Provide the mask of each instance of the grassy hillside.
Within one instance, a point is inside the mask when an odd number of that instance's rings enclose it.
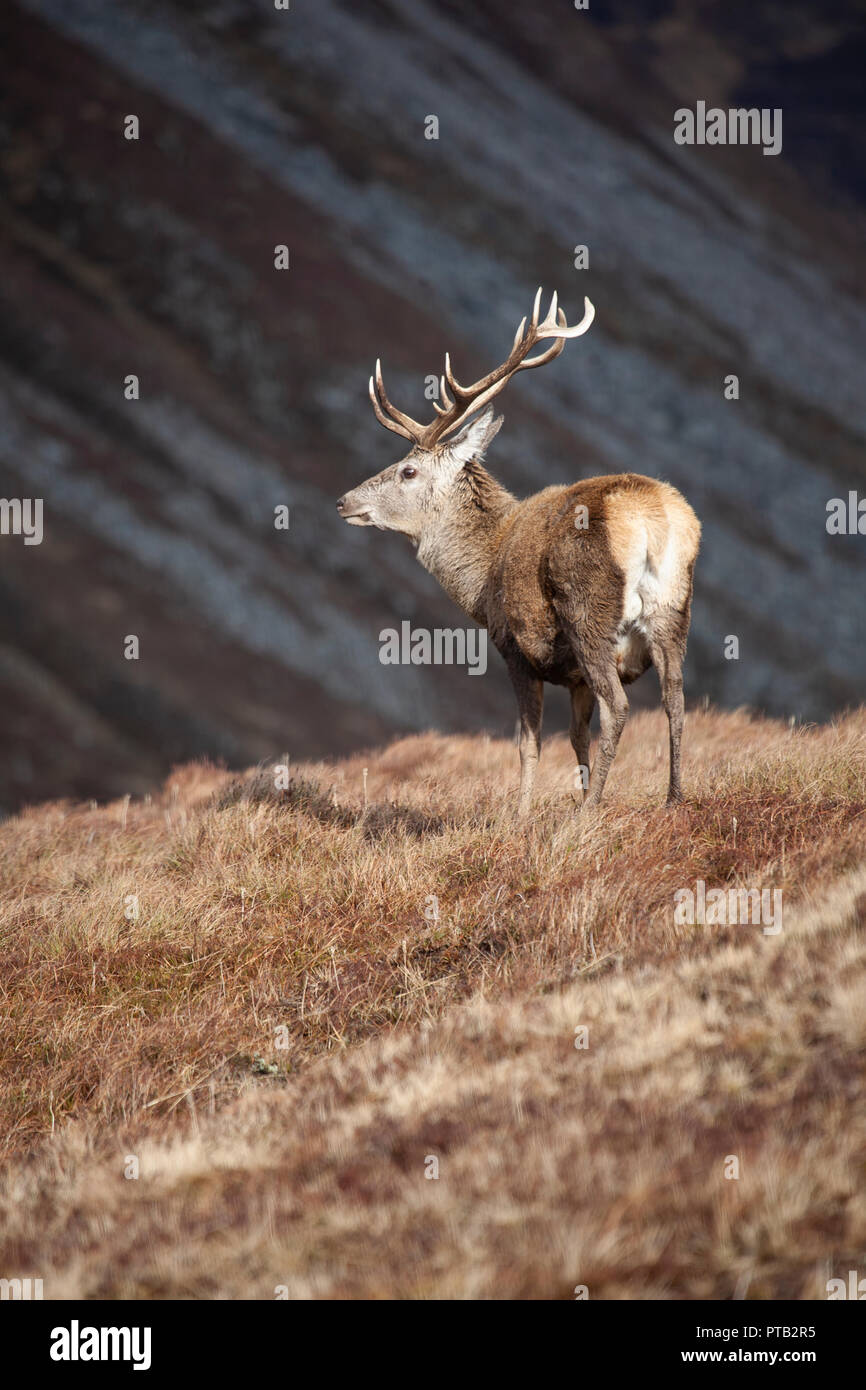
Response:
[[[240,779],[206,765],[180,768],[154,800],[36,807],[0,826],[1,1131],[6,1157],[0,1187],[0,1273],[44,1278],[46,1297],[258,1297],[290,1296],[569,1297],[582,1284],[593,1298],[822,1297],[828,1276],[862,1266],[866,1252],[866,1109],[862,1102],[866,1022],[866,710],[813,730],[709,710],[690,713],[686,727],[685,806],[663,810],[667,736],[661,714],[638,714],[628,723],[601,814],[578,817],[570,800],[573,757],[564,739],[545,746],[532,825],[512,821],[516,749],[493,740],[413,736],[365,758],[295,767],[284,791],[268,767]],[[673,894],[696,884],[782,891],[783,929],[773,936],[757,925],[678,925]]]

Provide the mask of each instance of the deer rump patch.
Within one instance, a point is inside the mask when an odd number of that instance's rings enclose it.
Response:
[[[672,615],[681,613],[690,593],[691,514],[672,487],[629,474],[592,479],[568,486],[551,487],[524,502],[514,523],[503,538],[491,588],[495,615],[489,633],[498,646],[512,641],[540,677],[550,683],[570,685],[613,644],[612,657],[625,684],[637,679],[651,665],[651,641],[656,626],[666,626]],[[582,524],[574,525],[579,508]]]

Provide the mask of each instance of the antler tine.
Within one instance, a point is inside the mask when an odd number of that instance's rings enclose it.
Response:
[[[520,322],[514,336],[512,347],[516,348],[523,338],[526,322],[526,316],[524,316]]]
[[[449,397],[446,386],[444,375],[440,377],[440,392],[443,404],[441,406],[435,399],[432,403],[434,408],[438,415],[443,416],[448,415],[454,408],[454,401]]]
[[[553,292],[548,312],[540,326],[541,330],[553,327],[555,327],[558,321],[558,296],[556,291]]]
[[[375,388],[378,401],[384,411],[396,425],[401,426],[396,431],[415,442],[419,442],[425,431],[425,426],[400,410],[391,403],[385,391],[380,359],[376,359]]]
[[[387,428],[417,444],[422,427],[391,405],[385,392],[382,377],[380,359],[376,360],[375,378],[371,375],[368,388],[375,415],[379,422]],[[418,433],[412,430],[413,425]]]
[[[559,337],[551,346],[535,356],[524,360],[517,370],[525,370],[534,368],[542,365],[558,356],[563,351],[565,344],[565,340]]]
[[[538,328],[540,305],[542,294],[542,287],[539,287],[535,297],[531,321],[531,329],[534,330]]]
[[[462,394],[463,388],[457,383],[452,370],[450,359],[450,354],[446,351],[445,358],[445,371],[444,376],[455,395],[458,397]]]
[[[377,420],[388,429],[408,439],[412,438],[408,431],[385,414],[380,405],[375,391],[373,375],[369,379],[369,394]]]
[[[589,298],[585,296],[584,307],[584,315],[579,323],[570,327],[560,326],[552,326],[548,328],[543,324],[539,330],[537,337],[574,338],[583,334],[590,328],[595,316],[595,308]],[[564,325],[564,315],[561,323]]]

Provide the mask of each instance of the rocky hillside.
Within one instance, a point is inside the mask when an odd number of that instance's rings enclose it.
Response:
[[[676,2],[511,5],[424,0],[297,0],[287,12],[255,0],[10,0],[0,15],[0,496],[44,498],[43,544],[0,535],[0,807],[62,794],[113,795],[150,788],[175,760],[206,753],[238,765],[284,751],[299,757],[351,751],[395,731],[511,729],[512,696],[497,664],[482,681],[454,669],[381,666],[378,631],[407,618],[426,627],[453,624],[456,613],[400,540],[340,526],[333,498],[395,457],[395,439],[377,427],[365,395],[371,361],[382,355],[393,395],[420,414],[424,376],[439,370],[445,348],[466,376],[499,361],[538,283],[556,288],[573,316],[588,292],[598,306],[595,327],[550,367],[511,386],[491,464],[514,490],[630,468],[667,478],[683,489],[705,522],[688,676],[690,693],[818,719],[859,698],[866,684],[861,537],[825,534],[826,500],[863,485],[864,396],[862,22],[854,2],[818,6]],[[784,149],[676,146],[672,112],[699,101],[783,107]],[[274,507],[290,507],[290,529],[274,530]],[[740,400],[724,399],[724,377],[739,376]],[[289,270],[274,269],[274,246],[289,247]],[[126,636],[139,637],[139,661],[124,660]],[[723,658],[729,634],[740,637],[739,661]],[[575,246],[589,247],[589,269],[575,269]],[[125,399],[127,376],[139,377],[140,399]],[[127,116],[138,117],[139,139],[123,138]],[[438,140],[424,138],[428,116],[439,118]]]

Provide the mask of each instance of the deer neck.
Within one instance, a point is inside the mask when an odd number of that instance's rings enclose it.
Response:
[[[505,521],[517,505],[517,500],[478,463],[474,462],[464,468],[447,506],[422,533],[417,550],[417,559],[437,580],[450,597],[474,620],[483,626],[487,625],[486,598],[487,581]]]

